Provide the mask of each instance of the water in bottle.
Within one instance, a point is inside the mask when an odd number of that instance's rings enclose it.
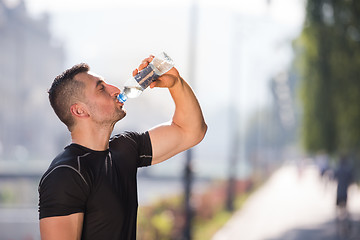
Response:
[[[139,96],[148,86],[160,76],[165,73],[169,71],[174,65],[172,60],[166,53],[162,52],[154,57],[154,58],[149,64],[146,68],[142,69],[139,73],[125,82],[123,91],[117,97],[120,102],[125,102],[129,98],[135,98]]]

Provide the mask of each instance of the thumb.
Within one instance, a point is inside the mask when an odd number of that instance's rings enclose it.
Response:
[[[152,89],[156,87],[157,87],[158,84],[156,80],[152,82],[149,87]]]
[[[150,84],[150,88],[156,88],[154,87],[162,88],[166,87],[166,85],[163,81],[157,80],[156,80]]]

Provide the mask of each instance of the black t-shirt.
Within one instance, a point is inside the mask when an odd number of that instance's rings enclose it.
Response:
[[[138,167],[151,165],[152,157],[152,148],[148,132],[141,134],[130,132],[114,136],[110,141],[108,151],[95,151],[76,144],[72,144],[66,147],[63,152],[54,159],[49,168],[45,173],[39,183],[39,215],[40,219],[48,217],[69,215],[75,213],[84,213],[84,219],[82,235],[82,239],[107,240],[115,239],[128,240],[135,240],[138,202],[137,195],[137,183],[136,176]]]

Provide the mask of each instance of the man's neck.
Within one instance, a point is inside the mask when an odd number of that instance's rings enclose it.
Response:
[[[93,150],[100,151],[107,150],[109,147],[109,140],[111,135],[112,129],[96,128],[75,128],[71,133],[72,143],[75,143]]]

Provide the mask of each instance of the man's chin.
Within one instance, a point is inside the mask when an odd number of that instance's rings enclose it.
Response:
[[[127,114],[125,110],[122,110],[124,111],[120,114],[119,115],[118,121],[122,120],[126,115]]]

